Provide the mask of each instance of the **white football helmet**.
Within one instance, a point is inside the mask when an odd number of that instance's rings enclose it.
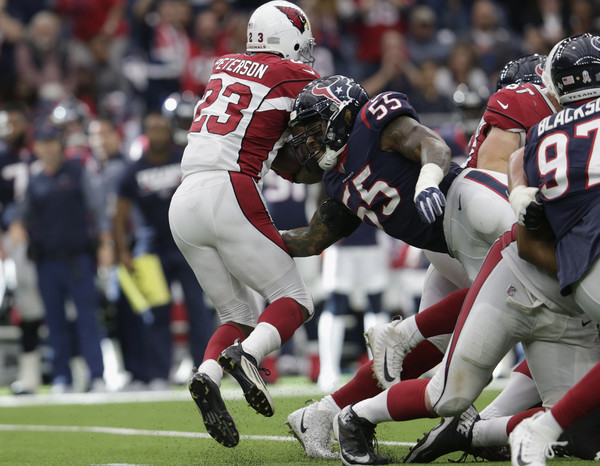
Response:
[[[287,1],[281,0],[273,0],[257,8],[249,19],[247,30],[247,52],[267,52],[279,54],[286,59],[299,60],[312,66],[314,62],[312,51],[315,43],[312,33],[312,29],[307,16],[299,7]]]

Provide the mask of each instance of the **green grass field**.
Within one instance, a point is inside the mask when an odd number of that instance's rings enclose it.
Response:
[[[228,407],[235,419],[241,436],[240,444],[234,448],[224,448],[207,435],[200,416],[184,388],[173,390],[166,396],[154,393],[93,395],[66,395],[16,398],[9,395],[0,396],[0,465],[96,465],[119,464],[154,465],[278,465],[341,464],[339,460],[320,460],[306,458],[300,445],[289,432],[284,423],[288,414],[304,405],[307,399],[321,397],[315,387],[298,378],[290,378],[272,385],[277,410],[272,418],[265,418],[257,414],[246,404],[233,381],[225,380],[223,393]],[[399,423],[388,423],[378,426],[377,433],[381,452],[399,464],[411,444],[438,422],[428,419]],[[481,410],[498,392],[486,391],[475,404]],[[457,460],[461,454],[454,453],[437,461],[448,464],[448,458]],[[574,466],[578,461],[569,461]]]

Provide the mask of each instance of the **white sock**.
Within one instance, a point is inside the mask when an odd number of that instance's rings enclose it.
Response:
[[[338,412],[342,410],[341,409],[335,402],[331,395],[328,395],[324,397],[317,403],[317,409],[321,410]]]
[[[537,418],[533,421],[532,425],[539,429],[543,429],[547,435],[551,437],[553,440],[557,440],[564,430],[558,423],[555,419],[550,411],[546,411],[545,413]]]
[[[259,364],[266,355],[281,347],[281,339],[278,329],[271,324],[266,322],[260,322],[250,334],[241,344],[243,350],[255,358],[257,364]]]
[[[387,400],[388,392],[387,390],[372,398],[356,403],[352,408],[357,415],[366,419],[370,422],[374,424],[393,421],[393,419],[389,413],[387,406]]]
[[[345,330],[345,321],[344,317],[335,315],[328,311],[324,311],[319,318],[318,327],[318,339],[320,370],[320,377],[319,384],[320,388],[334,389],[340,376],[341,370],[340,366],[342,353]]]
[[[502,417],[490,419],[480,420],[475,423],[473,428],[472,447],[480,447],[502,445],[508,445],[508,436],[506,432],[507,424],[511,416]]]
[[[399,334],[408,336],[408,340],[407,342],[411,349],[415,347],[420,343],[425,340],[425,338],[420,331],[417,326],[415,316],[413,315],[403,320],[394,330]],[[400,331],[400,327],[403,329]]]
[[[481,411],[480,416],[483,419],[489,419],[504,416],[512,416],[530,408],[541,401],[536,385],[532,378],[522,373],[513,371],[510,376],[508,384],[504,389],[485,409]]]
[[[202,373],[208,375],[213,382],[220,386],[222,381],[223,375],[223,371],[221,367],[216,360],[212,359],[208,359],[202,362],[197,371],[198,373]]]

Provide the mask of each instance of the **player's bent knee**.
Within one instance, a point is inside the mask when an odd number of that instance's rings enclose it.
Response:
[[[299,306],[302,311],[303,318],[304,323],[310,321],[314,315],[315,310],[313,301],[310,297],[308,300],[302,299],[304,300],[295,299]]]
[[[433,407],[436,413],[441,417],[453,417],[458,415],[466,410],[472,404],[472,400],[464,398],[452,398],[450,399],[442,399]]]

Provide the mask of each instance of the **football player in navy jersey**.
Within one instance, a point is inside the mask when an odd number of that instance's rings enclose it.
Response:
[[[571,295],[591,319],[600,322],[600,292],[598,286],[600,278],[600,218],[598,198],[600,194],[600,163],[596,146],[600,117],[600,36],[587,33],[564,39],[555,46],[549,55],[543,78],[547,86],[563,106],[563,110],[543,120],[529,132],[526,146],[512,155],[510,160],[511,202],[519,219],[520,226],[543,232],[550,230],[554,236],[543,249],[530,249],[520,241],[534,236],[538,247],[540,235],[527,230],[519,237],[519,251],[522,256],[557,275],[562,295]],[[549,412],[525,420],[515,428],[510,438],[513,464],[545,464],[546,454],[565,429],[600,405],[597,384],[599,370],[597,366]],[[590,452],[590,459],[598,459],[598,444]]]
[[[428,257],[435,267],[428,277],[427,289],[435,288],[442,278],[443,287],[421,303],[426,307],[452,292],[469,286],[493,241],[513,224],[514,216],[507,202],[506,175],[487,171],[465,170],[450,162],[450,150],[439,136],[418,122],[418,117],[402,93],[385,92],[367,101],[361,86],[344,76],[333,76],[312,82],[297,98],[291,122],[294,137],[291,142],[304,166],[325,170],[323,182],[328,199],[318,209],[309,227],[283,232],[283,237],[292,254],[300,256],[317,254],[337,240],[352,233],[362,221],[378,227],[392,236],[428,251]],[[294,431],[299,424],[300,416],[293,416],[287,420]],[[453,216],[443,215],[447,195],[446,212],[453,211]],[[371,368],[367,367],[365,380],[371,378]],[[398,369],[393,371],[395,382],[400,373]],[[367,391],[377,392],[377,387],[367,387]],[[462,264],[448,255],[449,250]]]
[[[369,129],[377,126],[364,116],[370,108],[374,110],[378,108],[377,104],[382,96],[387,96],[388,104],[395,96],[385,93],[372,99],[360,112],[360,116],[352,128],[352,117],[342,121],[349,121],[351,130],[350,139],[344,139],[342,132],[341,143],[335,141],[336,127],[336,119],[326,115],[325,123],[316,125],[309,119],[319,114],[319,110],[335,108],[331,103],[318,105],[314,105],[315,96],[327,95],[327,91],[322,88],[330,84],[330,95],[336,89],[342,101],[349,100],[344,97],[350,94],[344,90],[343,80],[338,77],[319,79],[308,88],[312,93],[312,115],[306,111],[306,119],[300,128],[296,127],[295,135],[300,138],[291,141],[298,149],[300,158],[309,163],[316,159],[318,164],[324,155],[331,149],[324,141],[333,140],[337,150],[329,153],[334,157],[341,156],[341,163],[331,163],[330,167],[335,167],[335,173],[328,177],[330,172],[326,172],[324,179],[325,188],[328,194],[336,197],[347,207],[345,212],[343,208],[333,209],[325,205],[333,201],[328,201],[322,205],[311,222],[310,227],[303,229],[297,229],[291,232],[283,232],[283,238],[299,248],[294,250],[301,253],[318,253],[334,238],[341,236],[356,227],[357,221],[357,216],[374,223],[379,221],[378,213],[383,214],[384,222],[379,222],[380,228],[393,235],[397,230],[392,229],[395,225],[388,217],[395,216],[394,208],[389,208],[385,211],[380,207],[395,207],[393,184],[386,184],[390,189],[382,190],[388,180],[392,179],[398,169],[377,172],[378,176],[369,184],[368,175],[372,169],[371,165],[378,166],[372,160],[379,156],[379,141],[372,142],[366,137],[361,126],[365,125]],[[479,236],[469,233],[468,228],[477,229],[469,225],[474,218],[460,217],[466,213],[462,210],[473,212],[489,210],[494,199],[502,198],[501,202],[496,202],[500,212],[505,212],[507,205],[507,195],[506,186],[501,183],[502,176],[483,171],[466,170],[455,178],[447,192],[449,200],[444,218],[445,236],[455,256],[465,257],[469,247],[473,247],[473,240],[482,241],[489,240],[490,236],[486,238],[486,234],[492,234],[492,230],[478,231]],[[499,228],[503,225],[492,215],[484,219],[477,226],[495,227]],[[465,233],[471,244],[466,244],[460,241],[460,236],[452,235],[458,231],[452,229],[458,222],[464,229],[457,230]],[[494,192],[497,198],[488,198],[485,205],[471,202],[480,200],[487,190]],[[359,198],[364,195],[368,202],[363,205],[356,198],[354,206],[351,199],[358,191]],[[473,182],[479,185],[479,191],[464,189],[468,182]],[[380,461],[381,459],[370,451],[365,453],[368,457],[368,461]],[[463,259],[471,273],[478,270],[475,264]],[[394,159],[389,156],[394,155],[397,159],[402,160],[397,154],[384,154],[380,157],[388,162]],[[505,214],[502,219],[510,223],[509,228],[515,218],[513,214]],[[363,131],[362,138],[352,145],[351,140],[354,133],[359,134]],[[383,191],[386,195],[383,202],[375,197]],[[434,205],[433,203],[423,203],[419,208],[426,209]],[[314,412],[320,412],[327,410],[325,406],[318,406]],[[431,391],[437,394],[440,385],[434,384]],[[295,421],[288,418],[290,425],[295,434]],[[407,198],[412,200],[413,196],[404,195],[399,202]],[[391,105],[397,109],[402,106],[395,102]],[[333,187],[328,187],[327,182],[333,180]],[[390,123],[383,131],[387,131],[394,123]],[[343,141],[350,141],[346,149]],[[296,102],[304,97],[302,92]],[[354,146],[363,149],[353,151]],[[310,87],[316,87],[317,91],[313,92]],[[366,142],[367,149],[360,145]],[[293,113],[292,126],[295,122],[295,118]],[[415,178],[420,174],[417,168]],[[406,163],[400,161],[396,160],[397,164]],[[485,186],[485,190],[481,190],[481,185]],[[344,117],[344,112],[337,112]],[[321,82],[330,79],[328,83]],[[404,388],[411,389],[404,384]],[[383,143],[384,136],[380,138]],[[395,134],[401,134],[398,130]],[[336,176],[338,183],[336,187]]]

